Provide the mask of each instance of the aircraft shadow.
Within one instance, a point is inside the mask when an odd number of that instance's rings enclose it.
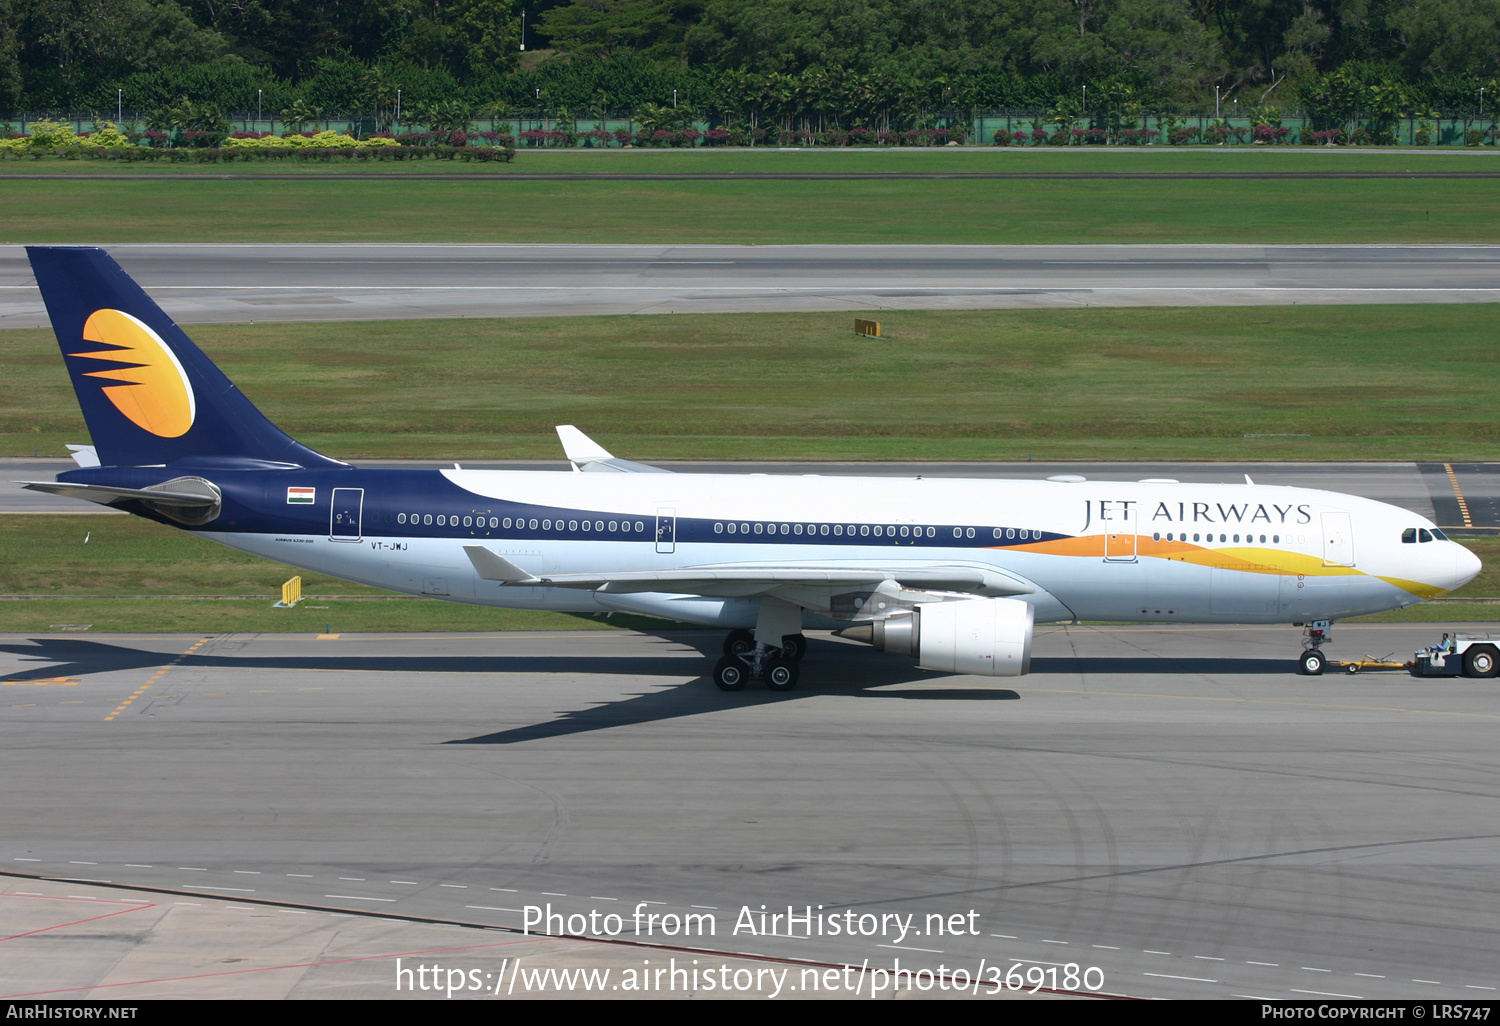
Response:
[[[769,692],[760,681],[749,681],[742,691],[727,693],[717,688],[708,674],[683,685],[635,695],[587,709],[565,712],[554,720],[446,742],[464,745],[508,745],[691,716],[836,696],[857,699],[916,701],[1017,701],[1022,696],[1009,688],[989,686],[942,688],[931,683],[951,679],[951,675],[917,668],[910,660],[889,657],[866,647],[826,642],[812,638],[802,666],[801,682],[792,692]],[[708,666],[720,657],[721,636],[711,635],[692,645],[703,653]]]
[[[303,671],[423,672],[460,674],[553,673],[568,669],[596,674],[681,676],[686,668],[696,664],[688,657],[651,654],[642,656],[515,655],[446,656],[440,655],[388,656],[306,655],[248,656],[235,653],[222,655],[192,655],[176,663],[177,669],[211,669],[222,668]],[[25,644],[0,644],[0,651],[25,657],[46,669],[21,669],[0,677],[0,681],[32,679],[42,672],[49,676],[73,676],[158,668],[179,658],[175,653],[146,651],[95,641],[40,638]]]
[[[1031,674],[1077,674],[1177,676],[1190,675],[1278,675],[1296,672],[1297,662],[1292,658],[1140,657],[1085,657],[1066,656],[1032,658]]]
[[[550,722],[523,725],[443,742],[447,744],[513,744],[771,704],[837,696],[862,700],[965,702],[1019,701],[1020,693],[986,678],[960,677],[916,667],[912,659],[890,656],[866,647],[812,638],[798,687],[788,692],[769,692],[760,681],[749,681],[743,691],[727,693],[716,688],[708,671],[720,655],[721,635],[715,631],[650,637],[653,643],[697,649],[703,660],[652,653],[628,656],[516,655],[373,657],[338,655],[245,656],[237,654],[189,656],[177,664],[179,669],[244,669],[476,674],[579,672],[600,675],[679,677],[692,668],[703,675],[682,685],[642,692],[584,709],[565,712]],[[1290,659],[1125,657],[1066,656],[1034,658],[1032,674],[1062,676],[1282,675],[1295,671]],[[21,644],[0,644],[0,652],[20,655],[46,667],[0,675],[0,682],[31,679],[41,674],[63,677],[159,668],[177,656],[91,640],[44,638]],[[942,682],[963,680],[964,686],[939,687]]]

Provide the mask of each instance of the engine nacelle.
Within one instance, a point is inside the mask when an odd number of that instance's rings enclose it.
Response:
[[[923,603],[911,612],[840,632],[840,636],[872,644],[875,648],[896,654],[915,655],[922,668],[958,673],[992,676],[1020,676],[1029,672],[1034,625],[1034,609],[1029,603],[1013,598],[995,598]]]

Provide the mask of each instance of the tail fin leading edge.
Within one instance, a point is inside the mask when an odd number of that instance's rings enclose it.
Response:
[[[270,422],[103,249],[78,247],[26,247],[30,260],[100,462],[106,466],[142,466],[171,464],[194,456],[299,464],[308,467],[345,466],[296,442]]]

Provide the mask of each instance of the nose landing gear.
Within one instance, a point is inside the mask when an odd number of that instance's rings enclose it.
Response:
[[[1323,620],[1312,622],[1306,626],[1302,643],[1304,650],[1298,661],[1298,674],[1316,676],[1322,674],[1329,663],[1320,648],[1331,641],[1331,621]]]

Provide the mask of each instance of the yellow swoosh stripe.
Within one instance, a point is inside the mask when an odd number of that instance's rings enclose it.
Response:
[[[1246,572],[1286,576],[1299,575],[1308,577],[1371,576],[1353,567],[1325,565],[1320,557],[1288,550],[1254,547],[1236,547],[1209,549],[1191,543],[1156,541],[1147,536],[1137,536],[1136,554],[1140,557],[1157,558],[1188,563],[1193,565]],[[1105,558],[1105,535],[1100,534],[1059,539],[1004,547],[1008,551],[1026,551],[1050,555]],[[1378,576],[1380,580],[1425,599],[1443,594],[1445,589],[1421,582],[1392,577]]]

